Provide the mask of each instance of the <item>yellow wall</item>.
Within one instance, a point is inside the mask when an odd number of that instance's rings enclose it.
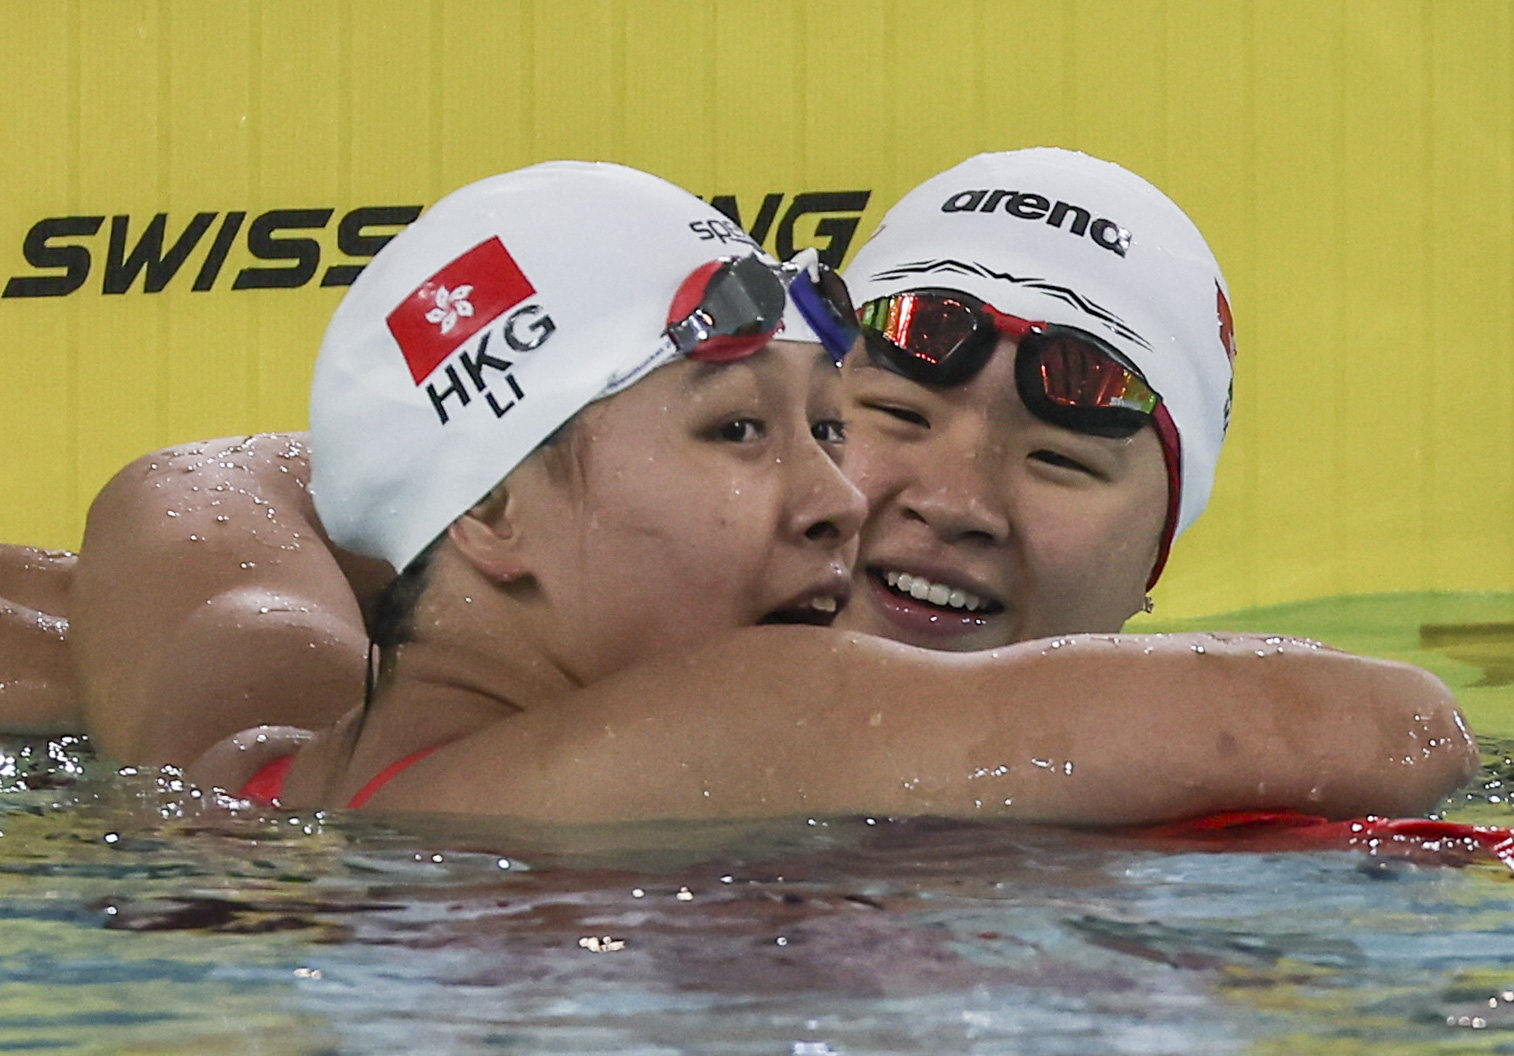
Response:
[[[930,0],[514,0],[284,0],[116,2],[0,0],[8,89],[0,97],[0,280],[68,274],[29,263],[23,246],[34,224],[53,217],[104,217],[96,233],[52,240],[88,249],[92,266],[79,290],[59,297],[0,297],[0,540],[74,546],[89,498],[115,467],[145,450],[194,437],[302,426],[308,366],[341,288],[318,285],[330,265],[360,262],[337,244],[338,220],[356,208],[429,204],[448,189],[493,172],[553,157],[605,158],[652,170],[702,195],[733,195],[748,222],[766,195],[780,194],[780,216],[802,191],[870,191],[854,248],[890,201],[918,181],[976,151],[1051,142],[1115,159],[1166,188],[1205,230],[1231,282],[1240,342],[1235,420],[1211,511],[1180,544],[1157,598],[1166,615],[1225,610],[1313,596],[1401,589],[1514,590],[1514,8],[1507,0],[1250,0]],[[296,289],[232,289],[241,269],[290,265],[253,256],[247,229],[262,213],[298,209],[333,210],[325,227],[303,233],[320,251],[313,279]],[[170,246],[200,212],[215,214],[204,237],[158,293],[139,274],[125,293],[104,293],[112,227],[125,216],[128,250],[161,212]],[[247,216],[209,290],[192,290],[229,211]],[[825,244],[827,214],[809,214],[793,227],[799,243]]]

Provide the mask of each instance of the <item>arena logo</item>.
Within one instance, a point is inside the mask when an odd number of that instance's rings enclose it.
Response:
[[[1000,189],[975,189],[960,191],[948,197],[941,207],[943,213],[964,212],[994,213],[998,211],[1015,218],[1033,221],[1043,220],[1047,225],[1062,229],[1079,237],[1086,236],[1096,244],[1122,257],[1127,254],[1132,240],[1131,233],[1115,221],[1104,218],[1095,218],[1087,208],[1059,200],[1055,201],[1043,195]]]
[[[272,209],[249,220],[247,211],[198,211],[179,229],[163,211],[144,222],[129,215],[81,215],[43,218],[33,224],[22,239],[22,256],[35,273],[11,275],[0,294],[0,299],[65,297],[86,289],[94,275],[100,294],[160,293],[173,284],[199,293],[227,287],[234,291],[302,288],[318,278],[320,287],[349,287],[365,265],[392,237],[422,213],[421,205],[358,206],[343,215],[335,224],[336,253],[343,259],[322,266],[327,249],[322,240],[337,213],[333,208]],[[735,195],[716,195],[706,200],[733,222],[731,229],[710,221],[701,235],[715,242],[756,241],[784,260],[804,245],[814,244],[823,262],[838,268],[849,249],[870,197],[870,191],[819,191],[794,194],[766,193],[746,224]],[[234,251],[243,252],[255,262],[231,270],[226,266]]]

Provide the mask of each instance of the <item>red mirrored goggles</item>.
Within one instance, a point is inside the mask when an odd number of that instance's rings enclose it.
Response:
[[[971,296],[956,291],[909,291],[868,302],[859,312],[862,333],[874,361],[921,384],[945,388],[966,383],[980,371],[992,355],[1001,334],[1016,340],[1016,381],[1022,400],[1036,416],[1078,432],[1114,437],[1129,436],[1151,420],[1161,400],[1135,368],[1113,347],[1097,336],[1075,328],[1027,320],[1000,312]]]
[[[972,296],[951,290],[920,290],[900,293],[866,302],[857,313],[864,343],[873,362],[922,385],[943,389],[967,383],[985,367],[1003,334],[1016,341],[1015,378],[1020,399],[1035,416],[1060,427],[1094,436],[1118,438],[1131,436],[1149,422],[1161,441],[1168,480],[1168,512],[1158,558],[1148,585],[1154,584],[1165,562],[1176,525],[1181,483],[1181,448],[1177,429],[1160,398],[1134,366],[1111,344],[1094,334],[1072,327],[1032,321],[1003,313]]]

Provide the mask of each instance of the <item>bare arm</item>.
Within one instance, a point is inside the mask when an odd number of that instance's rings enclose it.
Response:
[[[104,756],[144,763],[187,763],[219,739],[253,724],[280,723],[314,727],[333,721],[361,692],[366,645],[358,598],[384,582],[388,568],[334,552],[321,532],[306,490],[308,463],[302,436],[287,434],[213,440],[144,456],[118,473],[92,504],[73,588],[70,647],[87,730]]]
[[[79,732],[82,728],[82,715],[74,689],[67,648],[69,601],[75,558],[72,553],[21,546],[4,545],[0,547],[0,730],[19,733],[50,733]]]
[[[757,628],[699,652],[626,671],[558,706],[497,722],[418,763],[372,801],[379,808],[503,813],[558,823],[669,816],[685,818],[855,813],[1002,817],[1071,824],[1141,824],[1230,809],[1294,809],[1344,818],[1365,813],[1405,814],[1426,811],[1471,775],[1476,748],[1445,685],[1418,668],[1260,636],[1083,636],[974,654],[930,653],[878,639],[798,628]]]

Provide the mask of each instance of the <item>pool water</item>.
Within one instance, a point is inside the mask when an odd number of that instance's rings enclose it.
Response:
[[[0,742],[0,1051],[51,1053],[752,1053],[815,1056],[831,1053],[1514,1053],[1514,873],[1490,861],[1453,865],[1348,852],[1171,854],[1133,840],[1020,826],[872,819],[794,819],[755,825],[647,825],[559,831],[441,819],[394,822],[347,814],[262,816],[200,799],[168,772],[106,772],[78,740]],[[1296,633],[1429,666],[1455,687],[1485,748],[1483,773],[1446,807],[1450,819],[1514,825],[1514,595],[1359,598],[1217,617],[1205,625]]]

